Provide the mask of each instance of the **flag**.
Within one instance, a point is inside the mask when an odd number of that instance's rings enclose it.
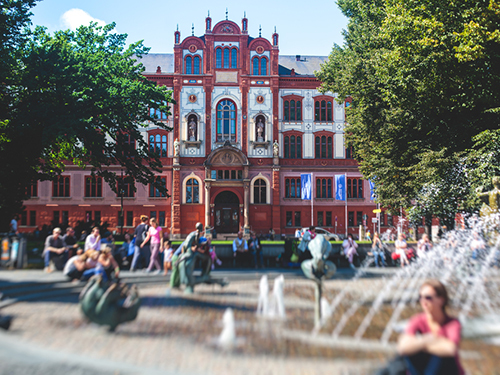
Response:
[[[374,182],[373,182],[370,180],[368,180],[370,188],[370,200],[374,200],[375,198],[375,186]]]
[[[302,200],[311,200],[312,190],[311,178],[311,174],[301,174],[301,196]]]
[[[345,175],[341,174],[343,175],[335,175],[336,198],[336,200],[344,201],[346,200]]]

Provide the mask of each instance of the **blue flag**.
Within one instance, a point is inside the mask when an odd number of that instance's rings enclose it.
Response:
[[[375,198],[375,187],[374,183],[371,180],[367,181],[369,182],[370,190],[370,200],[374,200]]]
[[[312,190],[311,178],[311,174],[301,174],[301,198],[304,200],[311,200]]]
[[[346,199],[346,186],[345,175],[335,175],[336,199],[337,200],[341,201],[345,201]]]

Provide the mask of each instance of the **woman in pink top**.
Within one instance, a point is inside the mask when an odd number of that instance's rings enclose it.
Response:
[[[163,241],[162,230],[159,226],[155,218],[150,218],[150,227],[148,231],[147,236],[143,242],[140,246],[141,248],[151,240],[150,245],[151,252],[151,256],[148,269],[147,268],[146,272],[152,272],[153,265],[157,269],[157,273],[161,272],[161,266],[158,259],[159,253],[163,246]]]
[[[400,336],[398,343],[398,352],[404,356],[409,374],[439,374],[460,375],[464,374],[458,355],[461,333],[461,325],[458,320],[449,316],[446,312],[446,308],[448,301],[448,295],[445,287],[439,280],[428,280],[420,287],[420,303],[424,312],[413,317],[406,328],[405,333]]]

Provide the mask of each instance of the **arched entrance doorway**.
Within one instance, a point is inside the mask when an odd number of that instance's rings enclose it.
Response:
[[[217,233],[237,233],[239,230],[239,199],[237,195],[230,191],[225,191],[218,194],[214,200],[215,222],[214,226]]]

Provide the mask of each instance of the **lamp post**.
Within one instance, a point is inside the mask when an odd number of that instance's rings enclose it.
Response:
[[[121,229],[120,234],[123,235],[124,218],[123,211],[123,192],[124,194],[123,187],[123,170],[121,170],[121,176],[119,190],[120,188],[120,213]]]

